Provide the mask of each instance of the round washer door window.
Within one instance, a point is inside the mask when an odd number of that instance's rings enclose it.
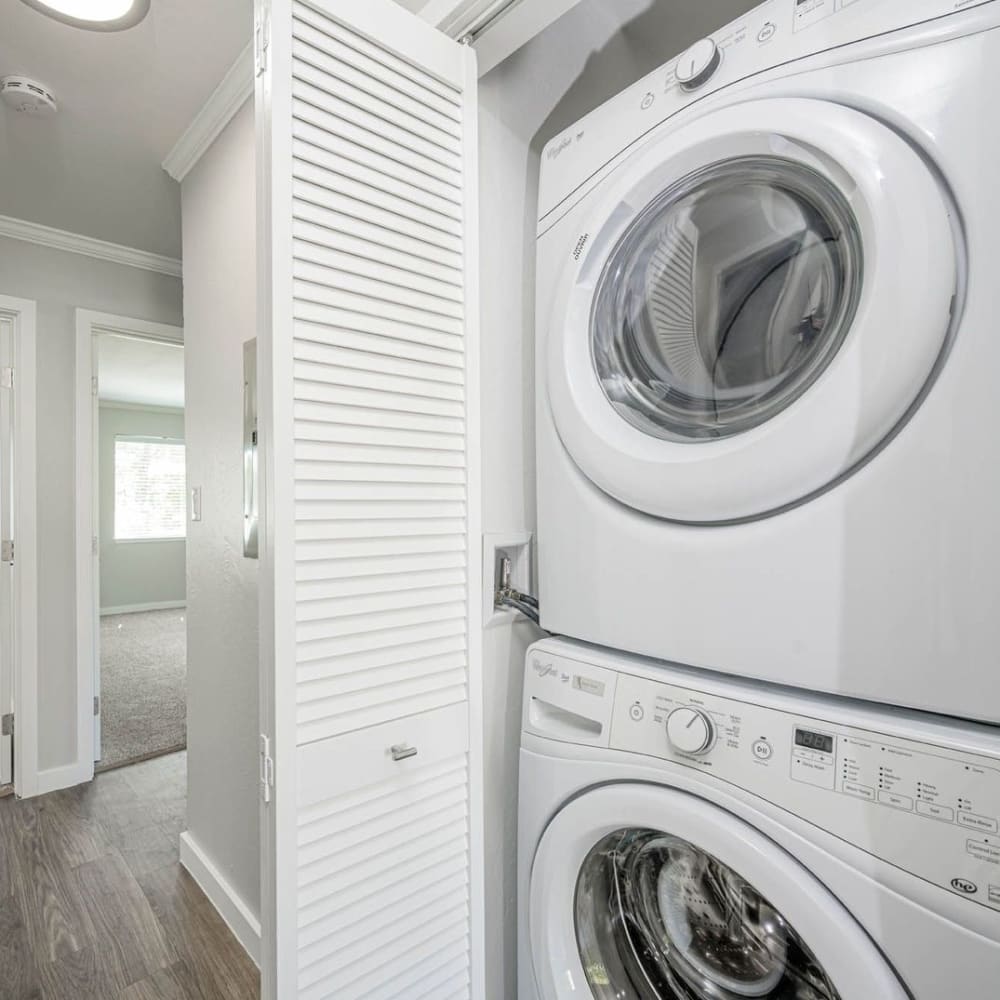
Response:
[[[706,801],[678,790],[643,784],[622,784],[600,787],[570,802],[549,824],[536,853],[531,874],[529,921],[533,967],[540,1000],[577,1000],[584,995],[599,1000],[867,1000],[905,1000],[907,995],[892,969],[843,905],[791,856],[752,826]]]
[[[577,941],[584,972],[595,999],[620,1000],[628,996],[666,998],[743,998],[780,997],[784,1000],[841,1000],[836,988],[794,926],[749,881],[695,844],[659,830],[624,828],[607,835],[592,848],[580,870],[575,899]]]
[[[892,129],[856,110],[812,99],[771,99],[718,110],[652,138],[611,173],[556,292],[546,354],[548,399],[559,437],[580,470],[605,493],[646,514],[687,523],[722,523],[764,517],[815,497],[861,467],[912,415],[944,360],[962,298],[961,255],[947,194],[921,156]]]

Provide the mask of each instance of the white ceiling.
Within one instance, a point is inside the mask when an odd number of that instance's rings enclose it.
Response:
[[[139,405],[166,406],[180,408],[184,407],[184,352],[182,346],[105,334],[98,337],[98,374],[99,396],[100,400]]]
[[[19,74],[35,77],[53,91],[60,106],[55,118],[33,119],[0,106],[0,213],[177,258],[181,252],[180,188],[161,168],[162,161],[249,41],[252,27],[252,0],[152,0],[150,13],[140,25],[120,33],[87,32],[64,25],[15,0],[0,0],[0,76]]]

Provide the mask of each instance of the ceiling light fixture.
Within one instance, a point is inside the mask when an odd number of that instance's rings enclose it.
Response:
[[[129,28],[139,23],[149,11],[150,0],[22,0],[28,6],[57,20],[75,27],[99,31],[117,31]]]

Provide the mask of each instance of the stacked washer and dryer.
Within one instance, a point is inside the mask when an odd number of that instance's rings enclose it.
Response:
[[[996,996],[1000,988],[1000,360],[999,130],[994,127],[1000,83],[1000,3],[991,0],[769,0],[588,115],[542,151],[538,237],[538,539],[542,626],[563,637],[534,645],[526,660],[519,819],[519,1000],[890,1000]]]

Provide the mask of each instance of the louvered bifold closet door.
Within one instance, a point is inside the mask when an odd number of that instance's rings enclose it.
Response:
[[[275,979],[264,969],[265,994],[309,1000],[442,1000],[474,997],[476,861],[475,717],[470,719],[478,649],[477,562],[475,211],[475,67],[472,53],[387,0],[279,0],[259,10],[263,155],[270,277],[269,331],[261,331],[271,395],[262,408],[266,478],[264,571],[273,580],[274,707],[272,752],[276,766],[273,805]]]

